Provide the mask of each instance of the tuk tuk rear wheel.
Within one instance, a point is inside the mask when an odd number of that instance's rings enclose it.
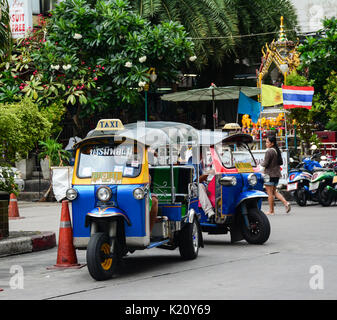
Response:
[[[92,235],[90,238],[87,248],[87,264],[90,275],[96,280],[99,281],[106,280],[111,278],[115,272],[118,264],[118,259],[115,253],[115,248],[111,251],[111,244],[109,236],[105,233],[98,232]]]
[[[248,218],[250,229],[248,229],[245,223],[243,215],[241,222],[241,228],[242,234],[244,238],[248,243],[253,244],[262,244],[268,240],[270,235],[270,223],[267,217],[262,211],[257,208],[249,208],[248,211]]]
[[[200,248],[199,228],[196,219],[195,220],[194,218],[193,223],[189,223],[180,231],[179,240],[179,249],[181,257],[185,260],[190,260],[194,259],[198,256],[199,246]]]

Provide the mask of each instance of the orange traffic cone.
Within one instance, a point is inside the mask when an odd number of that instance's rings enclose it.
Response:
[[[58,253],[56,265],[53,267],[46,269],[63,268],[81,268],[83,265],[78,264],[77,259],[75,248],[73,244],[73,235],[68,204],[68,200],[63,200],[62,203],[61,219],[60,223],[59,236]]]
[[[18,208],[17,199],[14,193],[11,193],[10,196],[10,201],[8,209],[8,215],[9,219],[21,219],[24,218],[19,216],[19,212]]]

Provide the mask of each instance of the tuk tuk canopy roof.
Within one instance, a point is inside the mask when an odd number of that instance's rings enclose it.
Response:
[[[228,133],[227,132],[217,131],[203,130],[199,130],[199,143],[201,146],[208,145],[208,146],[215,145],[219,143],[225,139],[228,135]]]
[[[123,130],[113,131],[92,130],[88,133],[86,138],[81,141],[80,145],[86,141],[96,139],[102,137],[114,136],[115,137],[123,137],[134,140],[154,148],[161,146],[178,144],[184,145],[191,144],[195,145],[198,144],[199,140],[198,130],[187,124],[175,122],[157,121],[152,121],[150,122],[141,122],[125,124]]]

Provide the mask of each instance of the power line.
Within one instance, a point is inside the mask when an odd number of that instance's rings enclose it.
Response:
[[[275,34],[279,33],[279,31],[275,31],[273,32],[257,33],[253,34],[230,36],[223,36],[205,37],[189,37],[189,39],[194,40],[210,40],[219,39],[238,38],[246,38],[258,36],[262,36],[266,35]],[[299,35],[303,35],[311,33],[315,33],[318,31],[309,31],[305,32],[301,32],[297,34]],[[295,31],[297,30],[295,29],[287,29],[289,30],[284,30],[284,32]]]

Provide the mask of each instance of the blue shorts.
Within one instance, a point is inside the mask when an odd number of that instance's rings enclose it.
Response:
[[[278,185],[279,181],[279,177],[270,177],[270,181],[268,182],[263,183],[267,186],[274,186],[276,187]]]

